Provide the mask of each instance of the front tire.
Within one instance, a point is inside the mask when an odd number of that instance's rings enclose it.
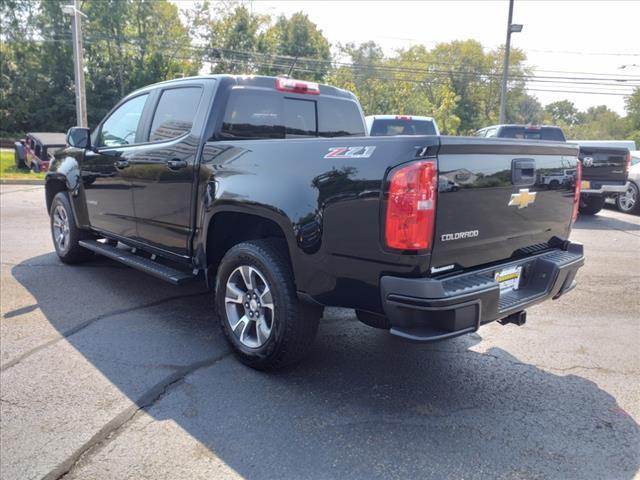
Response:
[[[624,213],[640,213],[640,205],[639,190],[638,185],[631,181],[628,184],[627,191],[623,194],[617,196],[616,201],[617,208]]]
[[[69,264],[79,263],[87,260],[93,256],[93,252],[84,248],[79,245],[79,241],[91,237],[90,233],[80,229],[76,225],[67,192],[59,192],[54,198],[51,205],[50,216],[50,222],[52,237],[56,253],[62,262]]]
[[[598,213],[604,207],[605,201],[604,196],[588,196],[580,199],[579,213],[589,215],[594,215]]]
[[[246,365],[259,370],[274,370],[299,361],[308,350],[316,335],[321,309],[299,302],[293,280],[293,276],[284,246],[274,238],[244,242],[232,247],[224,256],[218,269],[215,290],[216,311],[223,331],[236,356]]]

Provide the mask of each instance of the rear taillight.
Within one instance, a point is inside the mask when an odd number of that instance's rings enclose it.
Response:
[[[579,159],[576,166],[575,187],[573,205],[572,223],[576,222],[578,215],[580,200],[581,183],[582,173],[582,163]]]
[[[409,121],[413,118],[411,116],[403,115],[396,115],[395,118],[397,120],[404,120]]]
[[[391,173],[386,214],[385,233],[386,244],[389,248],[407,250],[420,250],[431,247],[434,229],[437,183],[437,169],[434,161],[420,161],[400,167]]]
[[[629,175],[628,174],[631,166],[631,154],[629,150],[626,155],[625,162],[625,174]]]
[[[276,89],[280,91],[303,94],[319,95],[320,91],[319,84],[314,82],[309,82],[297,80],[286,78],[276,78]]]

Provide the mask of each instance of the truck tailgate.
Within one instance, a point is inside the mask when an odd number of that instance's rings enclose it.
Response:
[[[580,147],[579,157],[583,164],[582,179],[586,181],[590,181],[594,180],[602,182],[626,182],[627,178],[626,166],[628,151],[627,149],[604,147]]]
[[[431,260],[432,272],[451,269],[451,265],[464,268],[500,261],[558,245],[568,238],[573,208],[575,181],[571,178],[555,189],[541,182],[542,176],[563,174],[563,170],[576,168],[578,150],[576,146],[558,143],[451,137],[441,137],[438,159],[439,180],[435,235]]]

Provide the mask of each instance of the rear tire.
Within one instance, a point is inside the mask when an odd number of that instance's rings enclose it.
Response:
[[[62,262],[69,264],[79,263],[87,260],[93,256],[93,252],[84,248],[79,245],[79,241],[83,239],[92,238],[89,232],[79,229],[76,225],[67,192],[59,192],[54,198],[51,205],[50,216],[50,222],[52,237],[56,253]]]
[[[626,213],[640,213],[640,205],[639,190],[638,185],[631,181],[630,180],[627,190],[625,194],[621,194],[616,197],[616,205],[619,211]]]
[[[299,361],[307,352],[317,332],[321,309],[301,302],[298,298],[293,280],[293,276],[284,246],[274,238],[244,242],[232,247],[224,256],[218,269],[214,296],[217,314],[223,331],[235,354],[242,363],[259,370],[275,370]]]
[[[580,199],[579,213],[589,215],[594,215],[598,213],[603,208],[605,204],[605,200],[604,196],[588,196]]]

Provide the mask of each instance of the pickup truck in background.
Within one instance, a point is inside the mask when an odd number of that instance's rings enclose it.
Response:
[[[631,162],[631,156],[628,148],[617,146],[597,146],[596,142],[572,142],[580,146],[579,158],[582,163],[582,175],[580,209],[580,214],[596,214],[604,207],[607,197],[614,197],[620,194],[626,194],[628,187],[628,175]]]
[[[93,131],[73,127],[68,134],[69,147],[57,153],[46,177],[46,201],[56,253],[64,263],[78,263],[98,253],[175,284],[204,278],[215,296],[214,313],[237,358],[251,367],[264,370],[277,368],[302,358],[314,338],[324,306],[353,308],[361,321],[417,343],[446,339],[474,331],[489,322],[524,324],[526,307],[564,295],[576,285],[575,276],[584,261],[583,246],[568,240],[578,205],[580,182],[551,190],[539,183],[539,177],[579,168],[577,145],[512,140],[429,136],[367,137],[361,108],[353,94],[333,87],[284,78],[219,75],[170,80],[135,91],[121,101]],[[438,180],[445,176],[456,188]]]
[[[562,142],[566,141],[564,133],[561,128],[556,126],[524,124],[504,124],[486,127],[475,132],[474,136],[490,138],[494,137],[499,138],[505,138]]]
[[[440,135],[439,130],[435,121],[432,117],[405,115],[373,115],[365,117],[365,121],[368,135],[373,136],[415,135]]]

